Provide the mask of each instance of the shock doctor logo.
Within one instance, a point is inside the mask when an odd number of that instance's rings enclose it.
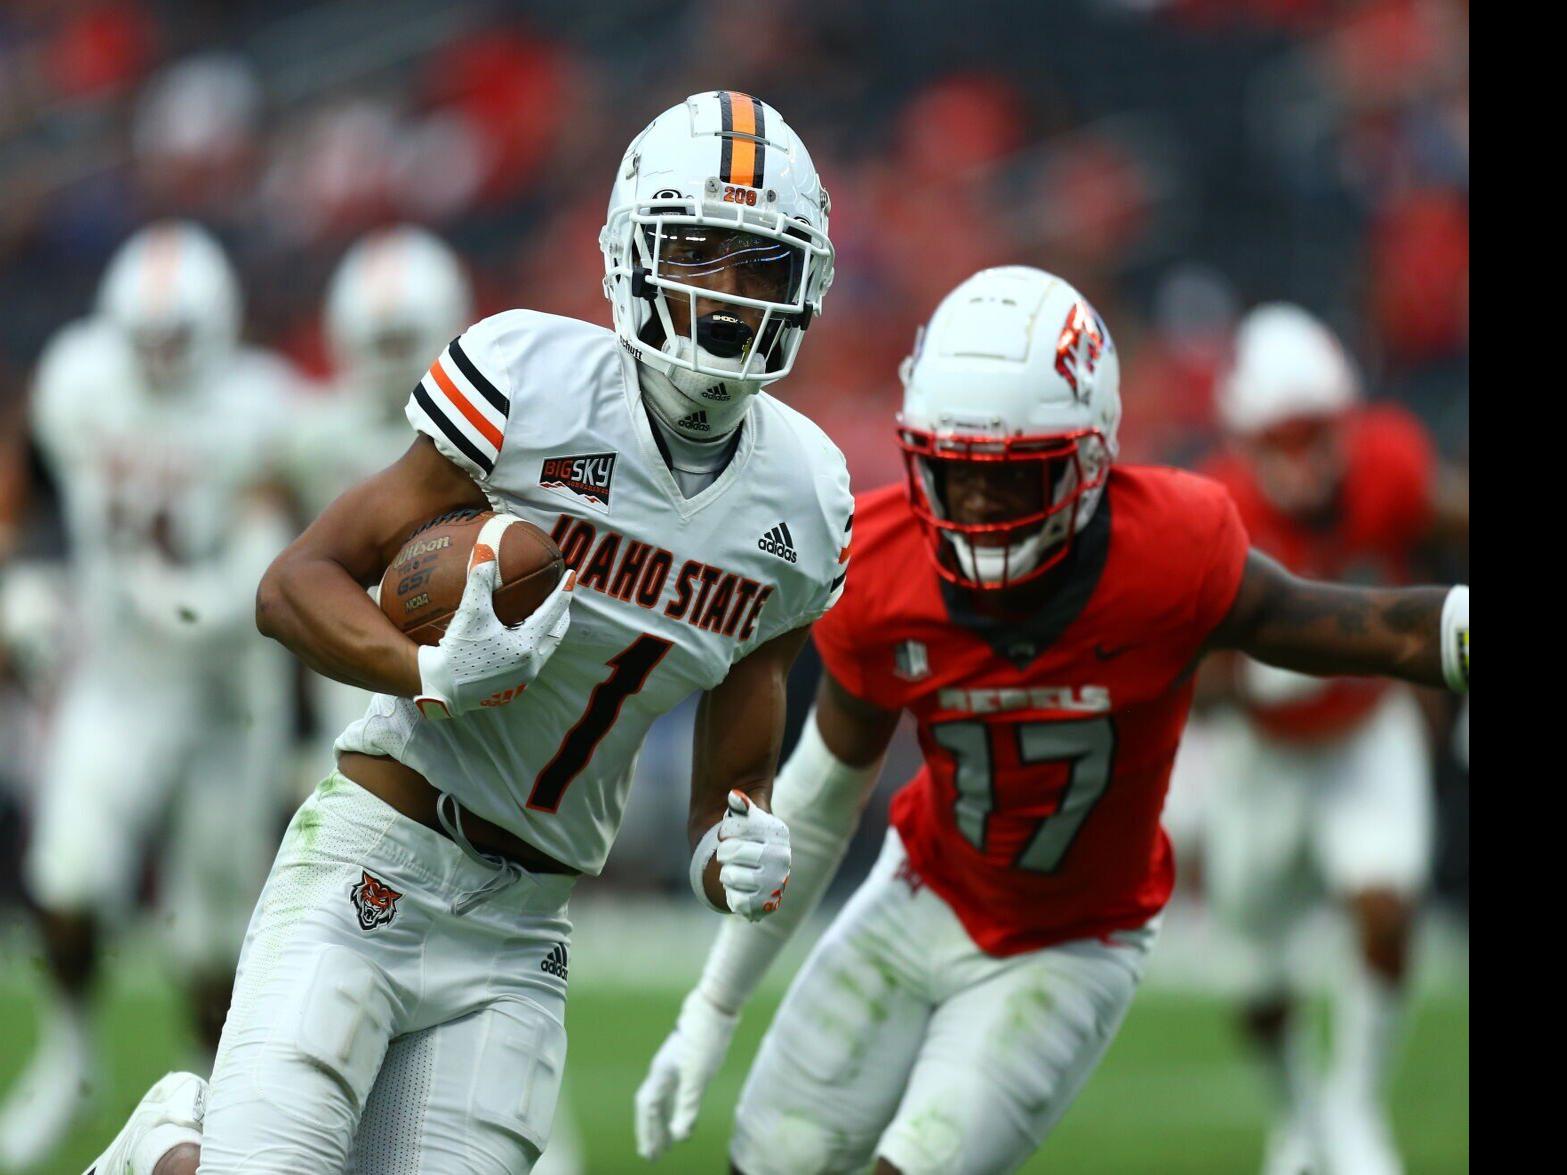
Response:
[[[610,490],[617,454],[610,452],[601,454],[557,456],[545,459],[541,470],[540,487],[582,500],[589,506],[602,513],[609,512]]]

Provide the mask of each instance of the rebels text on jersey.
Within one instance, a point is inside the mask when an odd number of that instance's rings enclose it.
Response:
[[[621,818],[636,754],[652,721],[692,693],[717,687],[734,663],[768,640],[814,621],[833,605],[844,586],[852,504],[843,456],[813,423],[766,394],[755,397],[730,462],[714,483],[692,498],[684,497],[659,452],[638,388],[635,362],[610,331],[575,320],[516,309],[480,321],[451,344],[414,391],[407,408],[408,420],[483,489],[494,508],[525,518],[552,534],[578,575],[568,634],[540,677],[508,705],[446,721],[426,720],[409,700],[377,695],[366,716],[338,739],[338,749],[396,757],[477,813],[586,874],[601,870]]]
[[[1408,583],[1411,552],[1428,532],[1433,518],[1437,464],[1434,447],[1424,426],[1409,412],[1393,405],[1378,405],[1353,411],[1342,424],[1344,470],[1330,525],[1310,527],[1281,512],[1263,495],[1252,467],[1238,455],[1226,453],[1204,471],[1229,489],[1255,546],[1298,574],[1366,585]],[[1277,738],[1309,740],[1336,735],[1358,727],[1393,683],[1385,679],[1360,677],[1323,680],[1285,700],[1249,699],[1248,712],[1259,728]]]
[[[1174,470],[1116,466],[1094,518],[1079,537],[1048,604],[1026,622],[1003,626],[969,611],[966,594],[943,585],[929,565],[924,537],[898,486],[862,495],[857,499],[855,568],[842,602],[814,631],[826,668],[852,694],[885,710],[907,709],[916,719],[925,765],[893,799],[891,815],[916,873],[951,906],[979,947],[1001,956],[1144,924],[1164,906],[1173,884],[1173,855],[1158,818],[1191,697],[1193,664],[1206,638],[1228,611],[1238,588],[1249,543],[1238,514],[1221,486]]]

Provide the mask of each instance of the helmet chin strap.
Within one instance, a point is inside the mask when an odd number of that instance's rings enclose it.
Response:
[[[1029,537],[1003,547],[977,547],[964,535],[950,534],[946,536],[953,549],[963,574],[980,583],[1000,583],[1006,575],[1014,578],[1026,574],[1036,566],[1047,545],[1045,534],[1041,531]]]
[[[750,402],[762,385],[755,381],[722,378],[696,372],[682,364],[644,355],[638,361],[640,386],[646,403],[662,422],[679,435],[700,443],[724,439],[741,425]],[[698,363],[708,368],[740,370],[744,359],[716,356],[682,335],[664,342],[662,353],[689,362],[694,350]]]

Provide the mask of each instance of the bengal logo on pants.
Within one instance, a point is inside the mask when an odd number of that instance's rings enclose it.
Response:
[[[390,923],[396,914],[396,904],[402,895],[368,873],[362,870],[362,880],[351,887],[350,899],[357,913],[359,924],[362,930],[369,931],[381,925]]]

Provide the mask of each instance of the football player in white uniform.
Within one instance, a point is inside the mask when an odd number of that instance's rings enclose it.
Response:
[[[651,722],[689,694],[700,692],[689,821],[692,888],[713,909],[759,919],[779,906],[790,866],[788,831],[766,808],[783,727],[786,675],[814,620],[834,604],[845,582],[852,504],[843,457],[819,429],[764,390],[789,372],[833,275],[827,197],[802,143],[776,111],[747,94],[699,93],[656,118],[631,144],[617,170],[601,241],[615,330],[518,309],[480,321],[442,352],[406,407],[418,438],[397,463],[335,501],[267,573],[257,599],[259,624],[318,670],[377,691],[367,713],[338,739],[339,765],[294,817],[252,920],[209,1094],[193,1076],[173,1074],[152,1090],[98,1165],[99,1173],[187,1168],[199,1141],[202,1171],[529,1171],[548,1139],[564,1062],[569,893],[579,875],[600,872],[618,826],[637,750]],[[415,647],[365,594],[413,530],[449,510],[489,508],[522,517],[552,532],[573,571],[528,620],[510,629],[497,622],[491,600],[500,517],[481,534],[463,600],[440,646]]]
[[[24,1165],[53,1148],[93,1079],[88,1005],[100,933],[122,917],[136,896],[143,851],[167,811],[173,832],[157,862],[174,958],[196,997],[199,1035],[215,1049],[248,910],[260,888],[274,841],[271,805],[288,717],[288,660],[254,633],[246,600],[257,578],[291,536],[270,486],[271,454],[291,378],[281,359],[238,345],[241,295],[218,243],[193,224],[166,221],[141,230],[120,249],[106,271],[96,315],[63,328],[41,356],[32,403],[32,434],[60,494],[70,550],[75,645],[51,726],[22,874],[40,913],[51,987],[37,1052],[0,1111],[0,1165]]]

